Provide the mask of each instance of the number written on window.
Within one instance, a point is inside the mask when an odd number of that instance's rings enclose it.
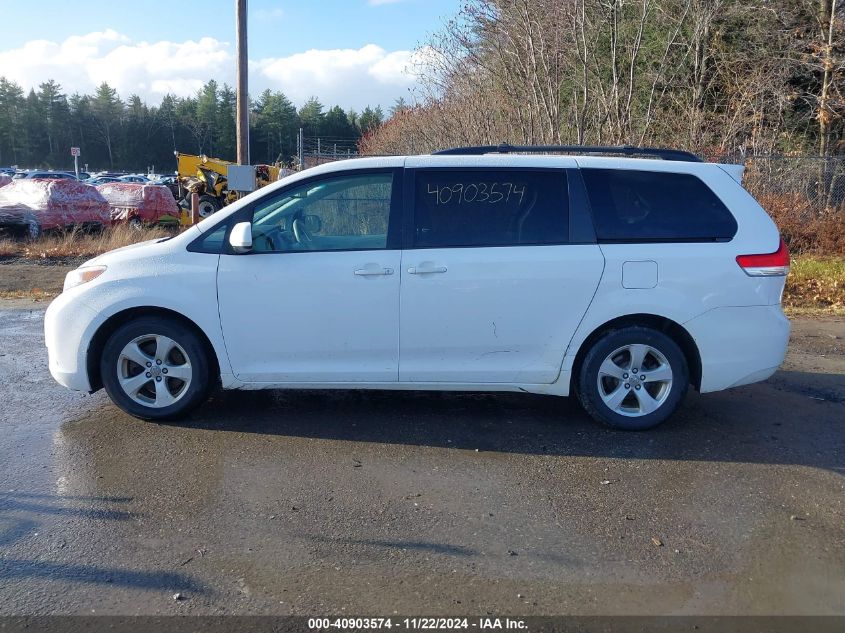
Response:
[[[568,190],[565,170],[490,169],[470,170],[457,168],[446,169],[419,170],[416,175],[414,218],[414,247],[500,246],[538,244],[563,244],[568,240]]]
[[[471,203],[507,204],[512,202],[521,205],[526,195],[526,185],[507,182],[483,182],[461,182],[441,184],[429,183],[428,188],[428,193],[436,205],[441,205]]]

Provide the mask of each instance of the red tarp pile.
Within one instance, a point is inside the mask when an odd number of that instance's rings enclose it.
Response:
[[[158,223],[162,217],[168,216],[178,219],[181,214],[171,191],[166,186],[134,183],[124,183],[108,183],[97,186],[98,190],[111,207],[111,217],[114,222],[130,221],[136,218],[145,223]]]
[[[25,229],[32,235],[44,230],[57,229],[73,226],[109,225],[111,221],[108,204],[95,187],[69,179],[48,180],[44,179],[17,179],[0,189],[0,227],[15,229]]]
[[[7,174],[0,174],[0,187],[2,187],[8,184],[12,181],[12,177]]]

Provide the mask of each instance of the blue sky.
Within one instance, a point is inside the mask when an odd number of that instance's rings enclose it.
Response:
[[[28,88],[53,77],[69,92],[87,92],[104,80],[116,86],[124,97],[135,92],[154,104],[168,91],[185,96],[195,91],[198,85],[211,77],[230,84],[234,78],[234,0],[145,0],[131,3],[117,0],[40,0],[37,12],[28,2],[1,0],[0,14],[7,27],[0,45],[0,73]],[[367,104],[390,105],[397,96],[409,97],[414,84],[412,52],[458,10],[460,0],[248,0],[249,24],[250,90],[253,94],[267,88],[285,91],[297,104],[313,94],[327,103],[360,109]]]

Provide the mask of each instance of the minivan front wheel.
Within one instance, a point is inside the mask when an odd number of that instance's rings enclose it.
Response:
[[[149,420],[164,420],[182,416],[200,404],[207,397],[210,381],[209,364],[204,346],[197,335],[189,328],[175,320],[154,316],[139,318],[122,326],[108,338],[101,357],[101,374],[104,387],[114,403],[130,415]]]
[[[649,328],[634,326],[607,333],[595,342],[584,358],[578,379],[577,392],[583,407],[595,419],[615,428],[626,430],[645,430],[661,424],[676,410],[686,393],[689,381],[689,372],[685,356],[675,341],[664,333]]]

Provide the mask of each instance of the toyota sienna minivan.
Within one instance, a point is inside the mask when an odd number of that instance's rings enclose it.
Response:
[[[679,407],[690,385],[704,394],[764,380],[775,372],[785,355],[790,326],[780,307],[790,257],[774,223],[741,183],[742,167],[706,163],[686,152],[642,148],[502,147],[453,148],[433,155],[351,159],[304,170],[247,196],[177,236],[122,248],[92,259],[67,275],[63,293],[50,304],[44,324],[50,371],[64,387],[89,392],[104,388],[119,408],[136,417],[155,421],[183,416],[203,402],[211,389],[366,389],[511,391],[564,396],[575,394],[592,418],[619,429],[647,429],[664,421]]]

